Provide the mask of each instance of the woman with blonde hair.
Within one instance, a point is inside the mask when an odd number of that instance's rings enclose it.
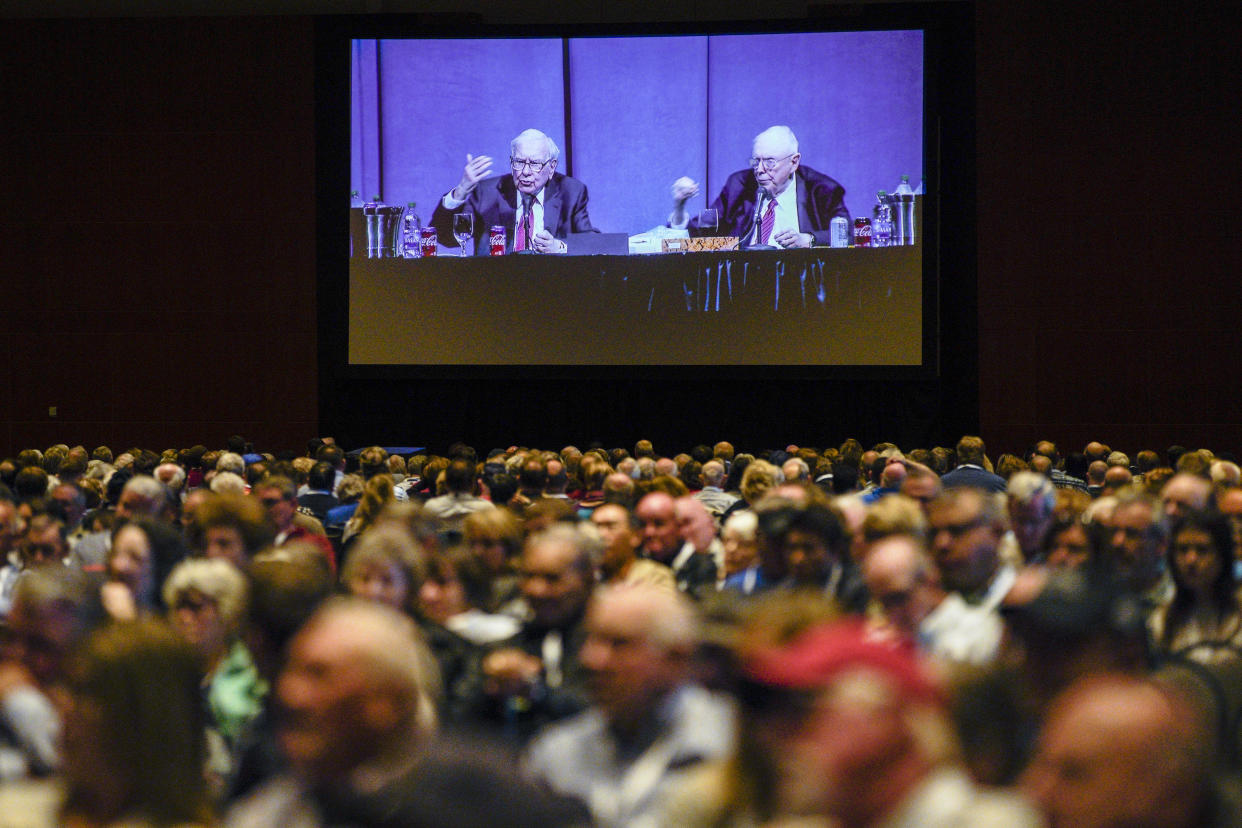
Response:
[[[353,515],[345,525],[341,541],[343,549],[347,549],[355,537],[359,535],[375,523],[385,506],[395,501],[395,483],[392,477],[386,474],[379,474],[367,481],[357,508]]]

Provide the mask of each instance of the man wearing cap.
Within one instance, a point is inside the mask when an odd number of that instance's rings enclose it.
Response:
[[[846,828],[900,828],[1000,826],[1018,828],[1043,824],[1028,804],[1010,794],[984,790],[975,784],[955,758],[955,739],[942,696],[908,649],[872,637],[862,622],[849,620],[812,627],[789,643],[752,653],[743,664],[749,681],[762,691],[744,694],[757,709],[749,711],[767,728],[755,742],[775,773],[775,805],[780,815],[824,817]]]

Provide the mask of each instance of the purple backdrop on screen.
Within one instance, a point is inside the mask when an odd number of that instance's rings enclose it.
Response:
[[[670,211],[670,184],[684,174],[701,181],[706,172],[707,102],[707,37],[630,38],[571,39],[571,98],[574,144],[574,173],[590,186],[592,221],[604,231],[639,232],[665,222]]]
[[[910,176],[914,187],[922,174],[923,37],[920,31],[725,36],[710,38],[711,67],[708,198],[714,197],[729,174],[744,167],[755,135],[769,125],[787,124],[798,138],[803,163],[834,178],[846,188],[846,202],[853,215],[869,215],[877,190],[892,191],[903,173]]]
[[[702,184],[702,193],[687,206],[697,212],[714,198],[730,173],[744,167],[755,134],[773,124],[788,124],[798,137],[804,163],[837,179],[845,188],[851,213],[868,215],[878,189],[891,190],[904,173],[916,187],[922,174],[923,34],[917,31],[633,38],[570,38],[569,77],[564,76],[561,39],[367,41],[355,42],[351,187],[369,195],[380,190],[388,203],[418,202],[425,221],[438,198],[458,180],[467,152],[494,156],[494,173],[505,172],[509,139],[530,125],[549,132],[562,147],[561,171],[570,172],[589,185],[592,223],[606,231],[640,232],[666,220],[670,206],[669,189],[673,179],[686,174]],[[567,118],[572,128],[572,147],[564,138]],[[570,112],[563,111],[568,83]]]

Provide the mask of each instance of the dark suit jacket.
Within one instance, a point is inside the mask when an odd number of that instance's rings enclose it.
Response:
[[[493,225],[504,225],[506,233],[506,252],[512,252],[517,207],[520,199],[512,175],[503,175],[480,181],[466,201],[457,211],[450,211],[444,207],[442,199],[437,203],[432,219],[440,243],[446,246],[458,246],[452,234],[452,217],[455,212],[469,211],[473,212],[475,255],[490,255],[489,234]],[[545,186],[543,210],[545,227],[555,238],[564,239],[571,233],[596,232],[589,220],[587,188],[582,182],[556,172]]]
[[[798,210],[800,231],[813,234],[816,244],[825,245],[831,244],[829,224],[832,218],[840,215],[850,222],[850,214],[844,203],[845,189],[835,180],[804,165],[800,165],[796,172],[799,199]],[[741,238],[743,247],[753,231],[759,186],[752,169],[733,173],[726,182],[719,196],[710,206],[718,211],[719,230],[714,234],[699,229],[697,217],[691,219],[688,228],[691,236],[711,235],[734,236]]]
[[[944,488],[963,487],[972,487],[995,493],[1007,491],[1007,481],[1003,477],[974,466],[961,466],[947,473],[941,478]]]

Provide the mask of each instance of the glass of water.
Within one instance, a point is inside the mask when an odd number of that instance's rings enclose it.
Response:
[[[473,213],[465,212],[454,214],[452,232],[460,247],[460,257],[466,256],[465,247],[465,241],[473,236]]]

